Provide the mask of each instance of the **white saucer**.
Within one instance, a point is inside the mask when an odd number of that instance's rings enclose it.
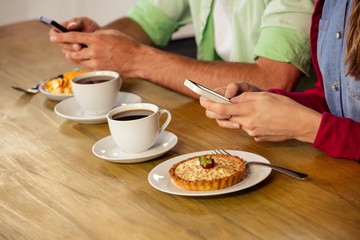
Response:
[[[81,123],[90,124],[96,124],[103,123],[107,121],[106,114],[94,116],[86,115],[84,114],[76,100],[75,97],[71,97],[64,100],[57,104],[54,109],[55,113],[60,116],[73,121]],[[126,92],[119,92],[117,96],[115,106],[125,105],[132,103],[139,103],[142,101],[141,97],[135,94]]]
[[[169,174],[169,169],[176,163],[194,156],[200,156],[205,154],[209,154],[213,153],[213,150],[209,150],[207,151],[195,152],[182,155],[173,158],[161,163],[151,170],[148,176],[148,181],[152,186],[160,191],[167,193],[176,195],[189,196],[208,196],[225,194],[242,190],[246,189],[255,185],[259,183],[269,176],[268,175],[271,173],[271,168],[266,167],[257,165],[250,165],[249,169],[247,169],[246,178],[234,185],[224,189],[211,191],[192,191],[180,188],[173,181]],[[231,150],[227,150],[230,154],[238,156],[242,158],[247,162],[256,161],[267,163],[269,163],[269,161],[263,157],[253,153],[243,151]]]
[[[144,152],[138,153],[133,154],[125,153],[119,149],[113,140],[111,136],[106,137],[100,140],[94,144],[92,150],[95,155],[105,160],[117,163],[135,163],[144,162],[153,159],[162,155],[173,148],[177,144],[178,140],[177,136],[172,133],[167,131],[163,131],[159,136],[155,144],[151,148]]]

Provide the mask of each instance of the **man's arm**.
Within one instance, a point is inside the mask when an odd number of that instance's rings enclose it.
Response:
[[[258,57],[255,63],[248,63],[211,61],[201,61],[162,51],[157,49],[145,48],[144,54],[137,54],[139,61],[136,61],[142,66],[137,69],[143,69],[135,75],[151,81],[180,93],[196,98],[198,97],[183,86],[183,80],[187,78],[192,79],[197,82],[212,89],[226,85],[232,82],[243,81],[253,84],[263,89],[276,88],[287,90],[289,91],[294,89],[302,75],[301,71],[290,63],[277,61],[262,57]],[[116,29],[126,34],[139,42],[149,46],[154,46],[153,42],[140,25],[130,18],[120,18],[103,27],[105,29]]]
[[[115,20],[101,28],[104,29],[113,29],[118,30],[123,33],[131,37],[137,41],[143,44],[149,45],[150,46],[154,46],[154,45],[151,39],[143,29],[140,25],[133,20],[127,17],[123,17],[116,20]]]
[[[218,61],[202,61],[193,59],[147,47],[144,48],[142,54],[138,55],[138,60],[136,61],[139,66],[139,72],[135,75],[176,91],[195,98],[199,97],[190,92],[183,84],[184,79],[189,78],[211,89],[227,85],[232,82],[245,81],[263,89],[274,88],[272,87],[288,90],[294,89],[302,75],[301,71],[289,63],[276,61],[261,57],[258,58],[255,63],[222,62]]]
[[[106,26],[106,28],[116,29],[121,31],[107,30],[101,30],[94,33],[80,33],[76,32],[62,33],[56,33],[51,37],[51,41],[59,43],[70,42],[83,43],[89,47],[75,51],[65,51],[66,57],[86,67],[96,69],[105,69],[117,71],[125,78],[137,77],[145,79],[191,97],[199,98],[183,85],[184,79],[189,78],[211,89],[227,85],[232,82],[245,81],[263,89],[276,88],[291,90],[295,87],[302,73],[296,67],[289,63],[272,60],[260,56],[254,63],[249,63],[210,61],[202,61],[163,51],[150,46],[152,42],[148,36],[137,23],[132,20],[127,18],[122,18]]]
[[[255,63],[246,63],[214,61],[202,61],[163,51],[158,49],[138,42],[126,35],[114,30],[101,30],[94,33],[81,33],[75,32],[61,33],[57,33],[52,36],[51,41],[59,43],[70,42],[75,42],[85,44],[89,47],[74,51],[69,51],[65,52],[67,58],[86,67],[94,69],[105,69],[117,71],[125,78],[143,78],[183,94],[196,98],[199,98],[183,85],[184,79],[189,78],[211,89],[227,85],[232,82],[245,81],[263,89],[274,88],[291,89],[296,86],[298,80],[302,73],[297,68],[290,64],[285,62],[280,62],[261,57],[258,58]]]

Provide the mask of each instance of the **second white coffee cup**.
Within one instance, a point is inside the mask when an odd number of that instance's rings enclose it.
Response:
[[[72,87],[75,99],[79,104],[83,111],[84,115],[98,115],[105,114],[114,107],[119,90],[122,82],[119,73],[112,71],[102,70],[104,71],[94,71],[78,75],[72,79]]]
[[[155,142],[160,133],[167,127],[171,120],[171,113],[165,109],[159,109],[159,107],[153,104],[147,103],[137,103],[117,107],[108,112],[107,119],[112,138],[118,147],[123,151],[127,153],[139,153],[148,150]],[[159,120],[162,114],[167,114],[167,117],[164,123],[160,126]]]

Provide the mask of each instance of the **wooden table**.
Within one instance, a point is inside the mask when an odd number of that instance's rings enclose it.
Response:
[[[95,156],[91,150],[95,142],[109,135],[107,123],[94,125],[76,123],[57,116],[53,110],[57,102],[48,100],[40,93],[36,95],[23,94],[10,88],[12,84],[31,86],[41,80],[72,69],[76,66],[65,60],[57,46],[48,41],[48,28],[36,20],[0,27],[0,194],[0,239],[239,239],[358,239],[360,235],[360,164],[349,160],[332,158],[315,149],[309,144],[292,141],[280,143],[258,143],[242,132],[221,128],[213,121],[206,118],[203,110],[197,101],[139,79],[126,80],[122,90],[138,94],[146,102],[154,103],[171,111],[173,118],[167,130],[177,135],[179,141],[173,149],[157,159],[137,164],[118,164],[109,162]],[[171,158],[191,152],[211,149],[215,146],[251,152],[261,155],[273,163],[308,173],[310,180],[297,180],[273,171],[264,181],[248,189],[230,194],[208,197],[192,197],[172,195],[157,190],[148,183],[148,173],[157,165]]]

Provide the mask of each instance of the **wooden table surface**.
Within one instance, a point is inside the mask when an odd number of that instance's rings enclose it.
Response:
[[[73,122],[56,115],[53,110],[57,102],[49,100],[42,94],[30,95],[21,93],[10,88],[13,84],[31,86],[39,81],[73,69],[77,66],[65,60],[58,47],[48,41],[48,27],[34,20],[0,27],[0,239],[216,239],[360,239],[360,166],[357,162],[329,157],[309,144],[293,141],[278,143],[258,143],[242,132],[221,128],[213,121],[206,118],[203,109],[197,101],[139,79],[125,80],[122,90],[140,95],[144,102],[150,102],[171,111],[173,118],[167,130],[177,135],[179,141],[174,148],[162,156],[150,161],[134,164],[113,163],[96,157],[91,150],[95,142],[110,135],[107,123],[92,125]],[[216,146],[255,153],[264,157],[273,163],[308,173],[311,179],[303,181],[273,171],[264,181],[248,189],[224,195],[196,197],[174,195],[162,192],[152,187],[147,180],[149,172],[160,163],[183,154],[211,149]]]

